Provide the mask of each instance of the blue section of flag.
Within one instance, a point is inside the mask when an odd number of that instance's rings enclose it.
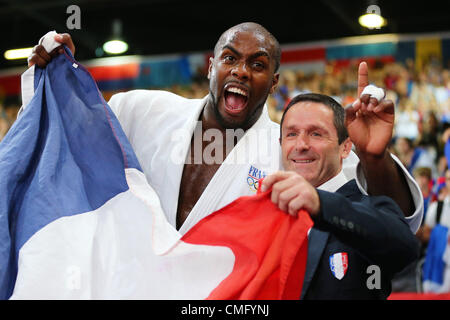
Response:
[[[35,93],[31,101],[26,107],[0,144],[0,299],[7,299],[12,293],[17,273],[18,252],[25,242],[39,230],[51,222],[59,218],[95,210],[117,194],[128,190],[124,168],[140,168],[138,161],[126,137],[113,113],[101,95],[94,81],[88,72],[71,57],[70,51],[66,49],[64,54],[59,55],[44,69],[35,68]]]

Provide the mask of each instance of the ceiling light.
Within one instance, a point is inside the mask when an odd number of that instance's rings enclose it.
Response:
[[[386,25],[386,19],[385,19],[380,15],[373,13],[368,13],[359,17],[359,22],[362,26],[367,28],[370,29],[378,29]]]
[[[13,49],[5,51],[4,55],[5,59],[9,60],[22,59],[26,59],[32,52],[33,48],[31,47],[29,48],[27,48]]]
[[[104,43],[103,48],[103,49],[106,53],[115,54],[120,54],[128,50],[128,44],[125,42],[121,40],[111,40]]]
[[[120,54],[128,50],[128,45],[125,41],[121,40],[123,39],[122,34],[122,24],[120,20],[116,19],[113,21],[112,30],[112,36],[108,42],[104,43],[103,48],[104,52],[111,54]]]

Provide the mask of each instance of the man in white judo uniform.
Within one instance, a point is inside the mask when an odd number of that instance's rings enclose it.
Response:
[[[204,217],[242,196],[256,193],[258,179],[282,169],[279,140],[279,125],[270,120],[265,103],[268,95],[274,91],[278,82],[281,51],[279,44],[273,35],[257,23],[244,23],[233,27],[223,33],[216,44],[209,66],[210,93],[204,99],[187,99],[168,92],[147,90],[136,90],[114,95],[109,102],[133,148],[149,183],[157,193],[169,222],[183,234]],[[367,64],[360,65],[358,80],[358,108],[350,108],[346,114],[351,123],[348,127],[350,137],[354,144],[359,160],[353,152],[344,162],[344,177],[349,180],[356,178],[360,189],[373,195],[388,195],[396,201],[404,213],[413,233],[418,229],[423,215],[423,203],[418,186],[402,165],[385,150],[379,150],[384,144],[386,121],[390,116],[383,106],[381,99],[369,94],[361,95],[368,82]],[[37,45],[29,59],[29,64],[44,67],[60,49],[56,49],[49,54],[42,45]],[[55,41],[67,45],[74,54],[75,48],[69,34],[55,35]]]

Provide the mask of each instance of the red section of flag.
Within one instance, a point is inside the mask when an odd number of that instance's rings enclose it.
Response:
[[[313,223],[308,213],[300,210],[297,219],[280,210],[271,202],[270,191],[252,196],[242,197],[222,209],[211,214],[202,220],[181,239],[188,243],[230,247],[235,256],[235,262],[232,272],[211,293],[208,298],[217,300],[230,299],[258,300],[291,299],[299,299],[302,287],[306,264],[308,242],[307,233]]]
[[[309,61],[326,60],[326,53],[325,48],[319,47],[320,48],[298,49],[282,50],[281,63],[305,62]]]

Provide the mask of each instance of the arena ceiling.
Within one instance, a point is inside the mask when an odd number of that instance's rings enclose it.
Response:
[[[385,33],[426,33],[442,31],[450,31],[450,12],[447,8],[449,1],[418,1],[380,0],[376,1],[354,0],[343,1],[331,0],[274,0],[270,2],[254,0],[203,1],[171,0],[128,0],[116,1],[96,0],[62,1],[0,0],[0,21],[1,43],[0,69],[23,64],[23,61],[6,61],[3,57],[3,52],[8,49],[34,45],[41,36],[50,30],[71,33],[77,48],[76,57],[80,61],[97,57],[95,51],[112,35],[112,21],[119,18],[122,23],[123,38],[130,44],[128,54],[148,55],[205,51],[211,50],[221,33],[230,26],[246,21],[254,21],[262,24],[277,37],[281,44],[287,44],[332,39],[348,36]],[[370,31],[358,26],[357,17],[366,11],[367,6],[374,3],[381,7],[381,14],[388,19],[389,25],[379,30]],[[66,23],[69,16],[66,12],[67,7],[73,4],[78,5],[81,11],[80,30],[68,30]]]

